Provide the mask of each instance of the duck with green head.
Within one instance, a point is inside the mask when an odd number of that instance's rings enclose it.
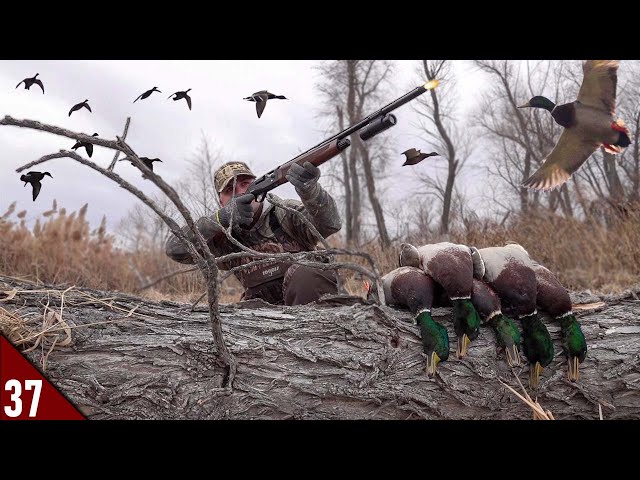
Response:
[[[493,330],[496,336],[499,351],[505,351],[507,362],[510,367],[521,366],[521,359],[519,351],[519,347],[522,342],[521,336],[519,331],[513,320],[507,316],[502,312],[500,299],[486,282],[474,278],[473,283],[473,289],[471,300],[484,323],[489,325]]]
[[[442,287],[453,305],[453,319],[454,329],[457,336],[457,355],[459,359],[466,355],[469,343],[478,338],[481,319],[471,300],[473,288],[473,264],[470,249],[464,245],[444,242],[416,247],[407,243],[402,243],[400,247],[399,262],[401,266],[412,266],[420,269],[433,279],[436,283]]]
[[[523,352],[530,363],[530,386],[535,389],[538,385],[540,375],[544,368],[552,362],[554,353],[552,341],[549,332],[538,316],[536,304],[537,296],[536,278],[533,269],[533,263],[525,249],[517,244],[511,243],[501,247],[491,247],[479,249],[472,247],[472,255],[474,259],[474,277],[486,281],[499,297],[503,308],[508,314],[513,315],[519,319],[523,328]]]
[[[429,376],[434,376],[439,362],[447,360],[449,355],[449,338],[446,328],[431,317],[431,310],[436,286],[433,280],[419,269],[411,267],[400,267],[388,273],[382,277],[382,281],[386,303],[390,305],[407,306],[413,315],[420,329],[424,352],[427,358],[426,370]],[[371,299],[375,294],[375,289],[369,288],[368,295]]]
[[[568,360],[568,377],[570,381],[575,382],[579,380],[579,364],[583,362],[586,357],[587,349],[586,339],[578,322],[572,311],[572,303],[567,291],[550,270],[534,261],[534,270],[537,282],[537,302],[538,308],[560,323],[563,352]]]
[[[519,108],[539,108],[549,111],[556,123],[565,128],[556,144],[540,168],[522,184],[526,187],[539,190],[550,190],[562,186],[581,165],[601,146],[610,154],[619,154],[630,144],[629,131],[621,120],[615,118],[618,60],[589,60],[583,63],[583,79],[576,101],[557,105],[544,96],[535,96]]]

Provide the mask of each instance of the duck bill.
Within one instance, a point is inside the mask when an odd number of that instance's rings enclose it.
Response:
[[[543,368],[539,362],[537,362],[533,365],[530,365],[530,373],[529,384],[531,389],[535,390],[538,388],[540,376],[543,370]]]
[[[429,377],[431,377],[435,376],[439,362],[441,361],[440,357],[435,353],[437,352],[432,352],[432,354],[428,356],[427,355],[426,367],[426,371]]]
[[[513,344],[505,348],[505,352],[507,361],[509,367],[517,367],[522,366],[521,358],[519,352],[518,345]]]
[[[524,108],[531,107],[530,102],[528,102],[522,105],[517,106],[517,108]]]
[[[571,382],[577,382],[579,378],[579,361],[578,357],[573,356],[569,357],[568,370],[568,377]]]
[[[466,334],[463,334],[463,336],[457,340],[457,348],[456,352],[457,356],[460,359],[467,355],[468,345],[472,342]]]

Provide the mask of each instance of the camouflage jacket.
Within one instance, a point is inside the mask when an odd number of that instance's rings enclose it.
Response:
[[[318,240],[313,233],[297,215],[274,205],[265,200],[259,218],[249,230],[235,229],[232,234],[240,243],[257,251],[274,253],[308,251],[315,250]],[[302,201],[291,199],[281,200],[285,205],[303,213],[324,238],[340,230],[341,226],[340,214],[333,198],[318,184],[314,197]],[[217,257],[241,250],[229,241],[220,225],[215,221],[215,217],[202,217],[195,223],[205,239],[212,253]],[[172,259],[180,263],[190,264],[194,263],[192,257],[179,238],[173,235],[166,241],[166,254]],[[273,275],[273,278],[281,278],[289,265],[274,262],[259,269],[267,275]],[[254,269],[234,272],[245,288],[253,287],[256,282]],[[223,271],[250,262],[251,258],[241,258],[228,261],[219,266]],[[193,234],[187,226],[181,228],[188,238],[193,239]]]

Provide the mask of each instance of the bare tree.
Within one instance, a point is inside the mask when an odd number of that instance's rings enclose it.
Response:
[[[361,120],[381,97],[383,93],[383,86],[389,79],[392,72],[393,63],[388,61],[370,60],[338,60],[324,63],[318,67],[321,77],[318,87],[328,101],[327,108],[321,113],[332,118],[337,112],[339,125],[346,126],[354,124]],[[345,202],[346,239],[348,244],[359,244],[362,239],[362,228],[363,222],[361,181],[366,185],[369,202],[374,215],[379,239],[383,246],[388,246],[390,241],[385,221],[383,209],[376,190],[376,160],[384,157],[384,148],[379,136],[365,143],[355,133],[351,138],[353,147],[343,157],[341,176],[346,176],[342,182]]]
[[[442,202],[439,231],[445,236],[449,231],[452,213],[452,200],[457,176],[471,153],[471,144],[470,137],[456,120],[456,107],[455,80],[451,62],[444,60],[422,60],[419,73],[422,78],[426,77],[430,81],[436,79],[442,83],[437,89],[430,90],[430,98],[419,98],[416,110],[420,118],[421,139],[439,153],[441,157],[434,157],[431,161],[434,168],[416,169],[416,174],[422,184],[420,191],[435,197]],[[437,163],[442,157],[447,161],[445,178],[439,175],[434,176],[432,172],[437,168]]]

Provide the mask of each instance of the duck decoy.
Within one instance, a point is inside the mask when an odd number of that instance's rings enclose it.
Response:
[[[39,86],[42,90],[43,95],[45,93],[43,84],[41,80],[37,78],[39,74],[40,73],[36,73],[33,77],[23,79],[17,86],[16,84],[16,90],[23,82],[24,84],[25,89],[29,90],[31,86],[35,84]]]
[[[487,283],[498,295],[505,312],[518,318],[523,328],[523,352],[530,365],[529,376],[530,388],[537,389],[540,375],[544,368],[550,364],[554,355],[553,345],[549,332],[539,317],[537,307],[537,283],[532,261],[527,252],[522,246],[514,243],[509,243],[503,247],[471,248],[474,259],[474,277]]]
[[[68,115],[71,116],[71,114],[75,111],[77,111],[84,107],[85,108],[89,110],[90,112],[92,111],[88,103],[88,99],[75,105],[71,108]]]
[[[478,337],[481,320],[471,300],[473,288],[474,268],[470,248],[464,245],[444,242],[416,247],[407,243],[400,244],[399,262],[400,266],[411,266],[421,269],[443,288],[453,307],[453,319],[454,329],[457,336],[457,355],[459,359],[466,355],[468,345]]]
[[[268,90],[263,90],[253,93],[252,95],[243,98],[244,100],[256,102],[256,110],[258,118],[260,118],[266,106],[268,100],[273,99],[288,99],[282,95],[276,95],[267,91]]]
[[[438,152],[422,153],[421,151],[414,148],[410,148],[401,154],[406,155],[406,159],[402,166],[410,165],[414,165],[420,162],[426,158],[434,156],[439,156]]]
[[[181,99],[185,99],[187,103],[189,110],[191,110],[192,106],[192,102],[190,97],[188,93],[191,89],[192,88],[187,89],[189,90],[176,92],[166,98],[168,99],[174,96],[173,100],[176,101]]]
[[[87,153],[90,158],[92,157],[93,149],[93,144],[89,142],[84,142],[79,140],[74,144],[75,145],[71,148],[75,150],[81,147],[84,147]],[[95,137],[99,134],[95,133],[91,135]]]
[[[496,336],[499,351],[504,351],[506,355],[508,365],[512,367],[521,366],[521,361],[519,351],[519,347],[522,342],[521,336],[519,331],[513,320],[503,313],[499,296],[496,293],[487,283],[474,277],[471,301],[478,312],[484,324],[488,324],[493,330]]]
[[[620,119],[615,120],[618,60],[589,60],[583,63],[583,79],[576,101],[557,105],[544,96],[534,96],[525,104],[517,108],[541,108],[550,112],[555,122],[564,128],[556,144],[551,152],[545,159],[543,164],[536,172],[523,182],[523,186],[532,189],[546,191],[561,187],[601,145],[608,153],[617,154],[630,145],[629,131]]]
[[[579,365],[586,358],[587,348],[586,340],[579,324],[572,310],[572,303],[568,292],[550,270],[533,260],[533,269],[536,275],[537,287],[537,305],[539,310],[547,314],[560,324],[561,330],[561,343],[563,352],[568,361],[568,377],[571,382],[576,382],[579,378]]]
[[[153,92],[157,92],[161,93],[160,89],[159,91],[155,85],[152,89],[146,91],[137,97],[133,102],[134,103],[138,100],[142,100],[148,98]]]
[[[26,174],[21,175],[20,180],[26,183],[23,185],[26,186],[29,182],[32,186],[32,193],[33,201],[35,201],[40,191],[42,186],[41,181],[45,176],[49,176],[53,178],[49,172],[30,171]]]
[[[445,327],[434,320],[430,313],[433,304],[437,286],[431,277],[426,274],[419,268],[404,266],[391,271],[381,278],[387,305],[394,305],[406,307],[410,310],[416,323],[420,328],[423,350],[426,356],[426,371],[429,376],[435,376],[439,362],[448,360],[449,352],[449,340],[448,333]],[[369,299],[377,296],[376,291],[371,285],[368,292]]]

